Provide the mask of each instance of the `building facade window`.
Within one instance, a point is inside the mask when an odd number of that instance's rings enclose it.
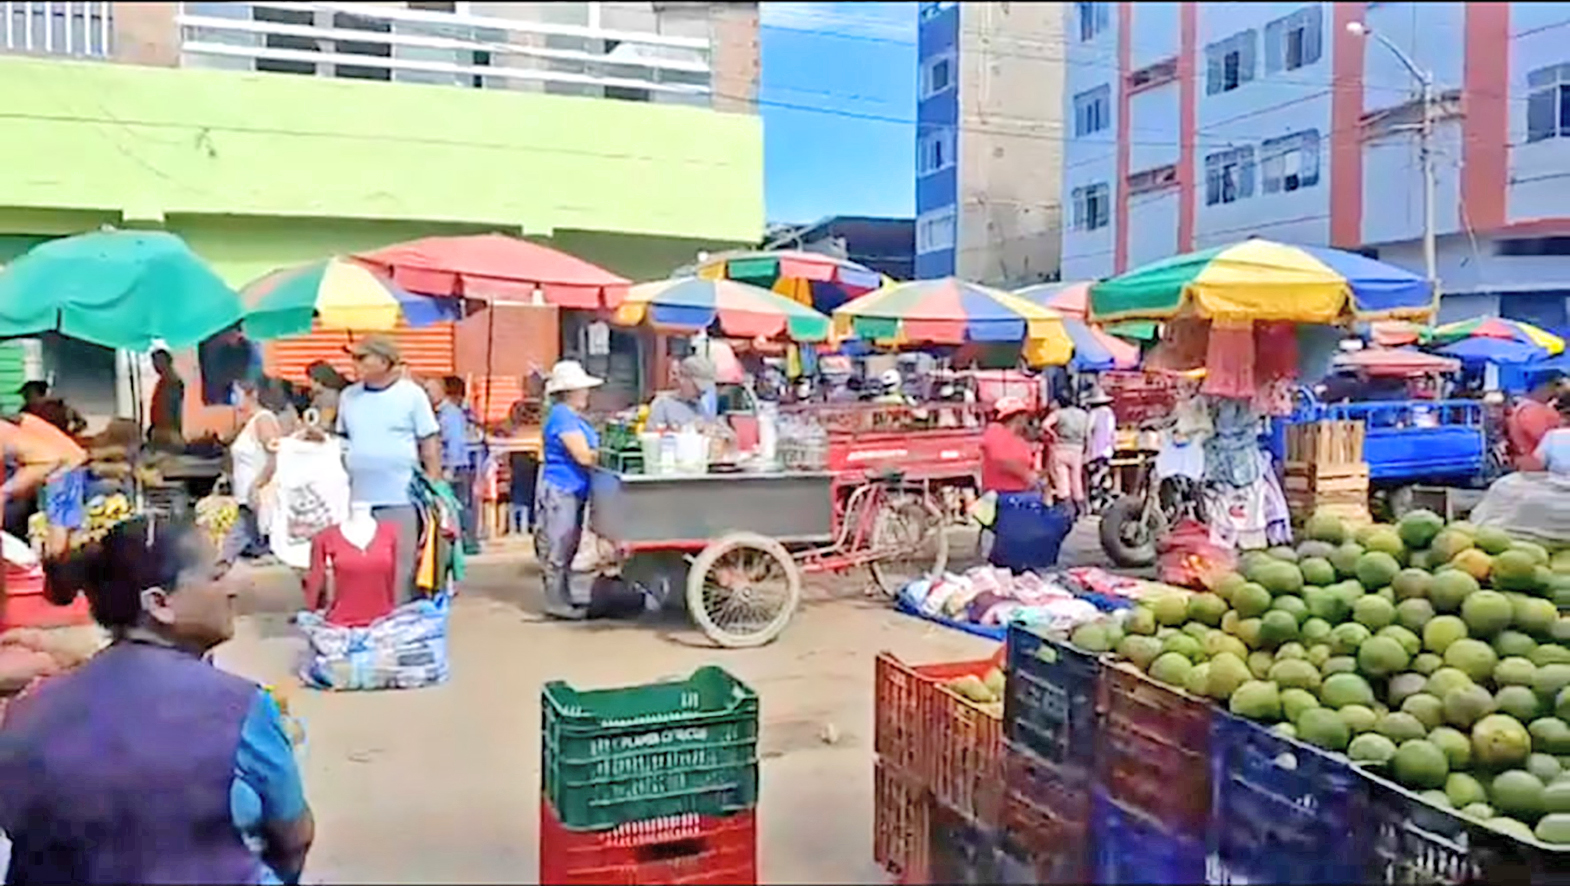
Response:
[[[955,85],[953,76],[955,58],[953,52],[945,52],[924,60],[922,66],[921,98],[926,99],[950,89]]]
[[[955,152],[955,130],[951,127],[942,127],[924,133],[918,141],[918,156],[917,167],[918,175],[927,175],[953,166],[956,160]]]
[[[1110,2],[1081,2],[1075,4],[1075,9],[1080,42],[1090,41],[1110,27]]]
[[[1561,64],[1531,71],[1528,75],[1527,142],[1534,142],[1559,137],[1570,137],[1570,64]]]
[[[1109,129],[1111,120],[1110,87],[1104,85],[1075,95],[1073,99],[1074,109],[1074,137],[1082,137]]]
[[[10,51],[81,57],[108,57],[112,52],[112,4],[108,2],[22,2],[6,0],[0,3],[0,48]]]
[[[1251,145],[1213,153],[1206,156],[1206,205],[1232,203],[1252,196],[1254,192],[1255,166],[1255,151]]]
[[[1111,206],[1109,186],[1105,183],[1096,183],[1075,188],[1072,192],[1073,208],[1073,226],[1075,230],[1089,231],[1107,227],[1110,223]]]
[[[1133,194],[1140,194],[1158,191],[1178,184],[1177,166],[1172,163],[1130,174],[1127,181],[1128,193]]]
[[[919,15],[920,21],[927,21],[952,8],[956,5],[955,0],[943,0],[943,2],[921,2],[919,9]]]
[[[1320,137],[1317,129],[1310,129],[1263,141],[1260,148],[1260,161],[1263,193],[1289,192],[1316,186],[1319,180],[1319,153]]]
[[[1321,4],[1313,4],[1267,24],[1265,30],[1266,73],[1295,70],[1318,63],[1322,55],[1322,32],[1323,26]]]
[[[1252,81],[1255,75],[1257,32],[1252,28],[1206,46],[1207,73],[1206,91],[1209,96],[1234,90],[1243,84]]]
[[[956,242],[956,209],[952,206],[919,215],[916,221],[916,253],[921,254],[953,249]]]

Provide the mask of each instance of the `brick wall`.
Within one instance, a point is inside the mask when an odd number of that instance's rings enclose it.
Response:
[[[711,18],[712,71],[713,107],[717,111],[737,113],[755,113],[760,73],[759,14],[756,3],[727,3],[714,5]]]

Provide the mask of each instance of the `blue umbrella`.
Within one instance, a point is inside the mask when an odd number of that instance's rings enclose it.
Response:
[[[1570,374],[1570,351],[1558,356],[1540,360],[1531,363],[1524,368],[1527,373],[1536,373],[1557,372]]]
[[[1491,363],[1509,365],[1530,363],[1545,359],[1548,355],[1546,350],[1538,346],[1515,340],[1480,337],[1474,337],[1461,340],[1439,349],[1439,354],[1459,359],[1468,364]]]
[[[1112,369],[1115,363],[1115,357],[1097,338],[1087,325],[1079,321],[1065,317],[1062,322],[1064,328],[1072,342],[1074,351],[1070,364],[1076,369],[1082,371],[1102,371]]]

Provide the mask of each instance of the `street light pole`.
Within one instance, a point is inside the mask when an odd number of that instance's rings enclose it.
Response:
[[[1361,22],[1353,21],[1346,24],[1346,30],[1353,35],[1373,38],[1391,52],[1421,87],[1422,114],[1419,129],[1421,163],[1424,182],[1423,199],[1424,220],[1423,247],[1426,277],[1435,296],[1439,295],[1439,282],[1437,270],[1437,227],[1436,218],[1437,196],[1437,178],[1435,156],[1433,146],[1436,94],[1433,74],[1421,68],[1399,47],[1383,35],[1369,28]]]

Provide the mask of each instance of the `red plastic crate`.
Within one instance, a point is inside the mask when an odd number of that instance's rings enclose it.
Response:
[[[684,815],[628,823],[606,831],[587,832],[566,830],[547,799],[542,797],[540,814],[539,881],[543,886],[644,886],[648,884],[680,884],[684,886],[752,886],[757,883],[757,844],[755,812],[751,810],[724,817]]]
[[[1079,883],[1088,881],[1088,826],[1090,811],[1089,772],[1050,764],[1025,748],[1005,743],[1004,758],[1006,792],[1003,803],[1000,847],[1005,855],[1029,868],[1037,883]]]
[[[873,856],[875,861],[900,884],[922,884],[928,880],[932,802],[930,792],[915,776],[880,758],[874,764]]]
[[[58,606],[44,598],[44,579],[41,567],[23,568],[6,563],[4,594],[0,594],[0,631],[26,627],[35,628],[76,626],[93,623],[86,595],[78,594],[68,605]]]
[[[994,667],[1000,667],[1005,649],[988,659],[917,666],[907,665],[885,651],[875,661],[875,712],[874,745],[878,756],[912,775],[932,790],[937,800],[986,826],[995,826],[1001,805],[1002,714],[992,714],[944,687],[944,682],[968,675],[981,677]]]
[[[1097,760],[1098,777],[1111,801],[1149,816],[1179,834],[1204,835],[1211,811],[1210,759],[1211,711],[1210,703],[1156,682],[1129,666],[1119,665],[1102,668],[1098,706],[1105,712]]]

